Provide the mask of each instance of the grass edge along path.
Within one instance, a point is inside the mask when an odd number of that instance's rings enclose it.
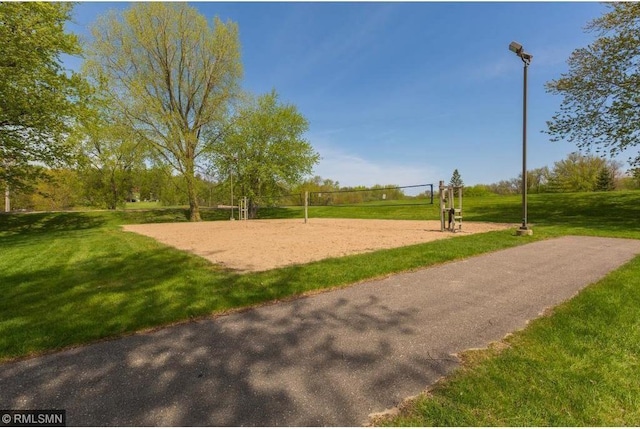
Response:
[[[149,238],[121,231],[118,225],[100,223],[100,217],[93,214],[88,217],[76,214],[51,214],[39,217],[40,225],[31,221],[26,230],[0,235],[0,294],[4,297],[0,304],[0,361],[36,355],[191,319],[210,316],[228,311],[352,284],[367,280],[515,246],[544,238],[545,234],[541,233],[531,238],[516,237],[512,230],[458,237],[405,247],[325,260],[303,265],[296,265],[259,273],[239,274],[223,270],[200,257],[168,247]]]
[[[575,297],[549,311],[546,316],[533,320],[526,328],[483,350],[472,350],[461,354],[462,366],[420,396],[404,402],[398,415],[376,420],[374,424],[384,426],[640,426],[640,325],[638,311],[640,304],[640,255],[584,290]]]

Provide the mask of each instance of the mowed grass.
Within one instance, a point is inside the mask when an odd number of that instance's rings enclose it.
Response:
[[[513,230],[475,235],[366,254],[333,259],[254,274],[239,275],[216,266],[199,257],[167,247],[148,238],[121,231],[120,224],[186,221],[186,210],[177,208],[134,211],[0,215],[0,361],[50,351],[172,323],[323,289],[345,286],[350,283],[567,234],[598,235],[640,239],[640,192],[613,192],[609,193],[530,195],[529,213],[535,232],[533,237],[515,237]],[[639,425],[640,393],[639,371],[640,341],[640,256],[556,310],[553,315],[538,320],[494,350],[465,354],[466,365],[429,395],[410,405],[398,419],[385,422],[392,425],[444,426],[523,425]],[[438,219],[438,206],[375,206],[363,207],[311,207],[310,217]],[[516,197],[464,198],[465,221],[520,222],[520,198]],[[260,217],[303,217],[300,209],[272,209],[260,211]],[[203,210],[204,220],[228,219],[229,211]]]

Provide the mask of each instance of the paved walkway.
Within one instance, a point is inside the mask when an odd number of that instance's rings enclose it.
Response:
[[[556,305],[640,253],[640,241],[586,237],[565,237],[539,242],[384,279],[359,284],[349,288],[209,320],[190,323],[0,366],[0,409],[67,409],[67,425],[172,426],[282,426],[358,425],[366,423],[369,414],[390,408],[406,397],[416,394],[458,365],[452,353],[485,345],[525,326],[527,321],[538,316],[545,308]]]

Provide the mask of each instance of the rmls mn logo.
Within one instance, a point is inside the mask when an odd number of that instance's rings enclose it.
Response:
[[[66,412],[63,410],[0,410],[0,426],[21,427],[57,427],[66,426]]]

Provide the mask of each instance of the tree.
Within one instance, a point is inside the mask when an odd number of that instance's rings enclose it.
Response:
[[[640,168],[634,168],[631,173],[632,173],[632,179],[634,183],[637,188],[640,188]]]
[[[20,2],[0,2],[0,44],[2,51],[0,55],[0,186],[16,190],[30,186],[46,172],[42,165],[54,166],[66,162],[72,152],[64,138],[74,120],[81,110],[84,83],[81,77],[64,69],[60,59],[61,54],[77,55],[81,52],[76,35],[64,33],[64,24],[70,17],[72,5],[68,3]]]
[[[615,189],[615,181],[613,172],[608,166],[604,165],[600,170],[597,178],[595,190],[600,191],[610,191]]]
[[[449,185],[451,186],[458,187],[462,187],[464,184],[459,172],[458,173],[458,169],[455,169],[450,180]]]
[[[213,156],[213,163],[219,172],[229,175],[234,174],[235,187],[240,189],[242,196],[249,197],[250,215],[255,218],[258,203],[271,203],[270,197],[287,192],[288,187],[300,182],[304,176],[311,173],[313,166],[319,161],[319,156],[302,136],[308,130],[308,122],[298,111],[294,105],[279,103],[277,93],[273,91],[253,99],[249,98],[238,110],[233,121],[233,125],[223,140],[217,142]]]
[[[141,200],[146,201],[162,201],[163,199],[169,201],[175,198],[171,195],[173,186],[170,169],[167,165],[163,164],[151,165],[150,167],[140,170],[137,174],[136,185],[139,190]],[[169,202],[170,205],[175,203]]]
[[[129,129],[116,120],[96,111],[94,115],[89,116],[74,132],[81,152],[79,156],[79,168],[85,180],[85,189],[90,200],[111,210],[115,209],[126,201],[133,187],[135,175],[144,167],[143,161],[144,153],[139,137],[131,133]]]
[[[550,180],[552,188],[559,191],[566,192],[582,192],[595,191],[599,173],[606,165],[606,161],[601,158],[590,155],[585,155],[578,153],[571,153],[563,160],[554,163],[554,167]]]
[[[559,79],[547,82],[547,91],[564,97],[558,113],[548,123],[548,132],[555,141],[566,139],[577,144],[578,148],[585,149],[595,148],[597,153],[603,152],[613,156],[637,145],[640,137],[640,97],[638,91],[640,83],[640,3],[636,2],[622,2],[606,4],[610,11],[588,25],[586,29],[596,32],[599,37],[589,46],[575,50],[568,60],[569,72],[561,75]],[[640,165],[640,155],[629,160],[632,165]]]
[[[502,180],[496,183],[492,184],[488,186],[491,192],[496,194],[503,195],[508,195],[520,193],[522,188],[521,181],[521,177],[506,180]]]
[[[12,194],[12,204],[15,209],[46,211],[51,210],[68,210],[79,204],[83,204],[82,197],[82,184],[76,171],[68,168],[63,168],[59,169],[47,169],[45,178],[38,179],[27,189],[23,188],[23,192],[19,191]]]
[[[544,191],[549,180],[550,174],[549,168],[547,166],[540,168],[527,171],[527,180],[528,192],[539,193]],[[521,181],[522,174],[520,174],[519,177]],[[522,187],[520,181],[520,189]]]
[[[238,93],[238,81],[242,74],[237,25],[232,22],[223,23],[216,17],[210,27],[205,17],[184,3],[137,3],[120,15],[113,12],[101,18],[92,30],[94,40],[88,56],[87,71],[95,81],[105,85],[111,95],[111,106],[121,114],[127,125],[149,144],[183,179],[189,202],[191,222],[200,220],[197,192],[196,170],[202,157],[224,134],[229,105]]]
[[[305,192],[309,192],[309,205],[325,205],[329,203],[329,199],[328,195],[337,195],[335,194],[331,194],[341,189],[338,181],[334,181],[331,179],[324,179],[320,176],[316,176],[312,177],[300,182],[293,187],[290,192],[292,195],[289,200],[292,205],[303,205],[304,203],[303,197]]]

